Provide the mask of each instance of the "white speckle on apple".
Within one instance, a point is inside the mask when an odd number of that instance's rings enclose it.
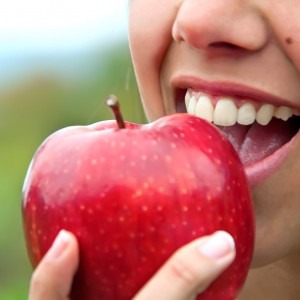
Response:
[[[143,192],[140,190],[136,190],[134,194],[133,193],[132,197],[135,198],[139,197],[143,195]]]
[[[158,158],[158,155],[155,154],[153,157],[153,160],[158,160],[159,156]]]
[[[119,220],[121,223],[125,221],[125,220],[124,216],[120,216],[119,219]]]
[[[217,165],[221,165],[221,160],[219,159],[215,159],[214,161]]]
[[[97,164],[97,160],[96,159],[92,159],[91,162],[92,165],[96,165]]]
[[[179,137],[177,133],[173,133],[173,137],[176,139],[180,138]]]
[[[208,148],[207,151],[207,152],[211,154],[212,152],[213,154],[213,152],[212,148]]]
[[[143,185],[144,189],[148,189],[149,187],[149,183],[148,182],[144,182]]]
[[[182,224],[183,226],[187,226],[188,224],[188,222],[187,221],[183,221]]]
[[[106,193],[102,192],[100,195],[101,198],[105,198],[106,197]]]
[[[85,210],[85,206],[84,205],[80,205],[80,210],[83,211]]]
[[[142,205],[142,209],[145,213],[146,212],[148,211],[148,207],[144,205],[143,207]]]
[[[156,231],[155,227],[151,226],[149,230],[151,231],[149,232],[155,232]]]
[[[36,211],[37,209],[36,205],[32,205],[32,211]]]
[[[150,183],[154,183],[154,178],[152,177],[148,177],[148,182]]]
[[[82,160],[78,159],[80,160],[77,160],[76,164],[79,166],[82,164]]]
[[[189,210],[187,206],[183,206],[182,211],[184,212],[188,212]]]
[[[90,181],[91,179],[91,175],[89,174],[88,173],[85,177],[87,181]]]
[[[174,149],[178,148],[176,147],[178,146],[174,143],[171,143],[171,147]]]
[[[147,159],[147,156],[146,155],[142,155],[141,159],[144,161],[148,160]]]
[[[157,211],[162,211],[163,210],[162,206],[157,206]]]
[[[160,186],[158,189],[158,190],[160,193],[164,193],[165,190],[164,187]]]
[[[166,161],[167,163],[171,163],[172,161],[172,160],[171,156],[167,155],[166,156]]]
[[[111,271],[115,270],[115,266],[114,265],[110,265],[109,268]]]
[[[206,195],[206,199],[209,203],[212,199],[212,197],[210,193],[207,193]]]
[[[121,147],[125,147],[126,146],[125,142],[122,141],[120,144]]]
[[[183,188],[182,187],[180,191],[182,195],[186,195],[187,193],[187,189]]]
[[[101,157],[100,159],[101,163],[105,163],[106,162],[106,158],[105,157]]]
[[[116,144],[115,140],[114,142],[113,140],[110,145],[112,148],[115,148]]]
[[[170,176],[169,181],[171,184],[175,184],[176,182],[176,181],[172,176],[171,178]]]
[[[136,166],[136,162],[135,161],[131,161],[130,164],[131,167],[135,167]]]
[[[197,206],[196,210],[199,212],[202,211],[202,207],[201,206]]]
[[[124,161],[125,159],[125,155],[120,155],[120,160]]]

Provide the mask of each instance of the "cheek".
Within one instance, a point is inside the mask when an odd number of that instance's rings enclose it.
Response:
[[[160,80],[161,66],[164,60],[167,51],[172,41],[172,35],[171,35],[173,23],[176,13],[175,5],[173,0],[166,0],[162,6],[160,0],[131,0],[129,19],[129,39],[130,47],[133,63],[140,92],[146,113],[149,119],[153,120],[165,114],[160,86]]]
[[[280,0],[280,1],[270,4],[269,11],[271,12],[269,18],[270,18],[270,22],[277,37],[278,42],[281,46],[287,58],[295,67],[300,72],[300,20],[299,16],[300,10],[300,4],[299,0],[294,0],[284,1]]]

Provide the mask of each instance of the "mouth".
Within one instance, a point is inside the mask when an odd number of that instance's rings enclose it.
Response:
[[[226,92],[223,85],[221,91],[214,88],[209,89],[197,86],[198,87],[180,88],[176,88],[176,112],[186,112],[204,119],[216,125],[223,133],[231,143],[237,152],[244,166],[249,182],[250,186],[255,186],[262,182],[278,168],[293,148],[300,128],[300,112],[299,108],[285,105],[286,102],[270,97],[254,97],[253,93],[245,93],[245,89],[239,94],[236,88],[233,94],[228,87]]]

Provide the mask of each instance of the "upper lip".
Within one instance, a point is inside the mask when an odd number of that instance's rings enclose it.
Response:
[[[250,99],[259,102],[272,104],[275,106],[284,106],[293,107],[300,110],[300,106],[297,107],[292,101],[285,99],[279,97],[267,92],[242,84],[224,81],[209,81],[192,76],[177,76],[171,79],[171,84],[174,88],[176,93],[178,94],[178,90],[183,90],[190,89],[198,91],[206,92],[211,95],[220,96],[224,96],[233,97],[239,99]]]

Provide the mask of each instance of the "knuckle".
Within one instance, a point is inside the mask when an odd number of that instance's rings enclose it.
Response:
[[[182,258],[180,254],[175,254],[173,258],[171,259],[170,264],[170,270],[173,276],[178,279],[185,285],[190,287],[194,287],[198,285],[201,280],[201,272],[199,272],[195,266],[188,260]]]

